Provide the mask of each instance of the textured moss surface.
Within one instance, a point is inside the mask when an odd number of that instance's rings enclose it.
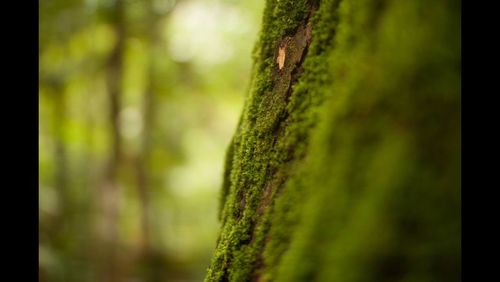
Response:
[[[255,62],[252,83],[239,125],[227,154],[225,178],[221,198],[221,234],[205,281],[460,281],[460,1],[397,0],[333,0],[313,1],[267,0],[261,35],[254,51]],[[282,70],[278,66],[279,47],[285,49],[285,61]]]

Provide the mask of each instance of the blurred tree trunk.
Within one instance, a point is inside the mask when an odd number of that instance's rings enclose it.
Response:
[[[55,140],[56,178],[56,188],[58,192],[62,195],[66,194],[67,184],[67,161],[66,150],[64,144],[64,123],[66,119],[65,96],[62,90],[58,89],[54,96],[55,98],[54,105],[54,120]]]
[[[125,32],[124,11],[124,5],[122,0],[116,0],[112,21],[113,21],[116,34],[116,43],[110,55],[108,63],[107,74],[110,114],[112,151],[110,157],[109,174],[109,178],[116,179],[116,169],[121,157],[121,144],[120,121],[119,117],[121,106],[121,102],[124,65]]]
[[[124,53],[126,36],[125,31],[125,8],[123,0],[115,0],[111,15],[111,21],[114,27],[116,36],[116,42],[110,54],[106,71],[109,102],[109,117],[111,133],[111,149],[102,187],[102,206],[104,214],[103,219],[104,245],[102,258],[104,262],[103,279],[111,282],[120,281],[119,275],[117,251],[118,243],[118,230],[119,208],[121,193],[118,181],[118,175],[120,164],[122,157],[122,144],[120,126],[120,117],[123,76],[124,70]]]
[[[58,211],[51,222],[50,235],[47,239],[51,242],[51,245],[67,252],[67,247],[65,237],[72,226],[72,219],[75,203],[72,199],[71,195],[69,169],[69,157],[67,151],[65,140],[66,136],[65,131],[67,116],[65,87],[61,80],[56,81],[51,81],[50,86],[53,105],[53,114],[52,125],[54,133],[54,187],[57,193],[57,201],[59,206]]]
[[[460,51],[460,1],[333,0],[311,1],[267,0],[261,34],[254,51],[254,65],[251,85],[239,124],[228,151],[221,203],[221,232],[205,281],[460,281]]]
[[[151,220],[150,191],[151,187],[150,182],[151,177],[149,165],[150,158],[152,129],[155,115],[155,94],[156,76],[154,64],[156,59],[156,55],[155,51],[160,40],[160,32],[158,24],[161,17],[155,13],[152,0],[149,0],[145,2],[147,14],[146,23],[146,43],[148,47],[148,54],[147,79],[146,88],[143,95],[142,107],[143,119],[143,128],[141,136],[141,143],[140,150],[136,158],[137,188],[141,208],[142,254],[147,256],[150,251],[151,245]]]

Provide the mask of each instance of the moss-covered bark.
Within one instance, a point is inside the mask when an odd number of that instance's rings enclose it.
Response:
[[[260,39],[256,44],[252,82],[239,125],[228,150],[220,216],[222,228],[205,281],[459,281],[460,276],[460,2],[456,0],[349,0],[267,0]]]

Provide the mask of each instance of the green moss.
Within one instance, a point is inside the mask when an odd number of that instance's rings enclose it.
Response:
[[[255,274],[255,265],[262,262],[261,254],[267,232],[268,207],[260,204],[266,187],[277,174],[277,170],[285,161],[283,154],[285,148],[283,138],[284,125],[288,114],[286,110],[288,89],[292,78],[292,71],[298,66],[290,63],[294,53],[302,52],[300,46],[291,44],[287,50],[288,59],[285,70],[278,72],[275,55],[279,42],[288,37],[292,38],[300,26],[304,26],[314,4],[307,1],[268,1],[265,10],[261,35],[254,51],[255,63],[251,87],[240,124],[227,155],[226,172],[222,197],[222,219],[223,225],[215,254],[207,275],[206,281],[220,281],[226,279],[233,281],[246,281]],[[271,200],[277,187],[271,187],[268,197]],[[275,185],[281,185],[280,181],[274,181]]]
[[[308,197],[298,219],[294,219],[294,232],[281,258],[274,281],[424,281],[459,280],[460,271],[459,132],[459,74],[458,15],[452,2],[432,3],[432,13],[415,1],[385,1],[380,9],[375,9],[374,1],[349,1],[340,5],[340,21],[334,49],[330,56],[332,83],[324,89],[331,93],[331,98],[323,107],[319,126],[314,132],[305,170],[296,177],[305,177],[298,189],[292,181],[286,191],[302,190],[302,199]]]
[[[252,82],[239,125],[228,151],[222,196],[221,231],[206,281],[438,281],[459,278],[460,252],[460,235],[459,150],[459,110],[460,76],[459,23],[460,5],[455,1],[324,0],[318,1],[266,1],[262,32],[254,50]],[[276,64],[277,49],[287,42],[285,66],[281,71]],[[312,43],[304,48],[306,33],[302,34],[308,25],[312,24]]]

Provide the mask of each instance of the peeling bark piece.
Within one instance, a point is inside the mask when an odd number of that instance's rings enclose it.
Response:
[[[283,67],[285,62],[286,52],[285,54],[286,45],[284,46],[279,48],[277,60],[277,61],[280,71]]]

